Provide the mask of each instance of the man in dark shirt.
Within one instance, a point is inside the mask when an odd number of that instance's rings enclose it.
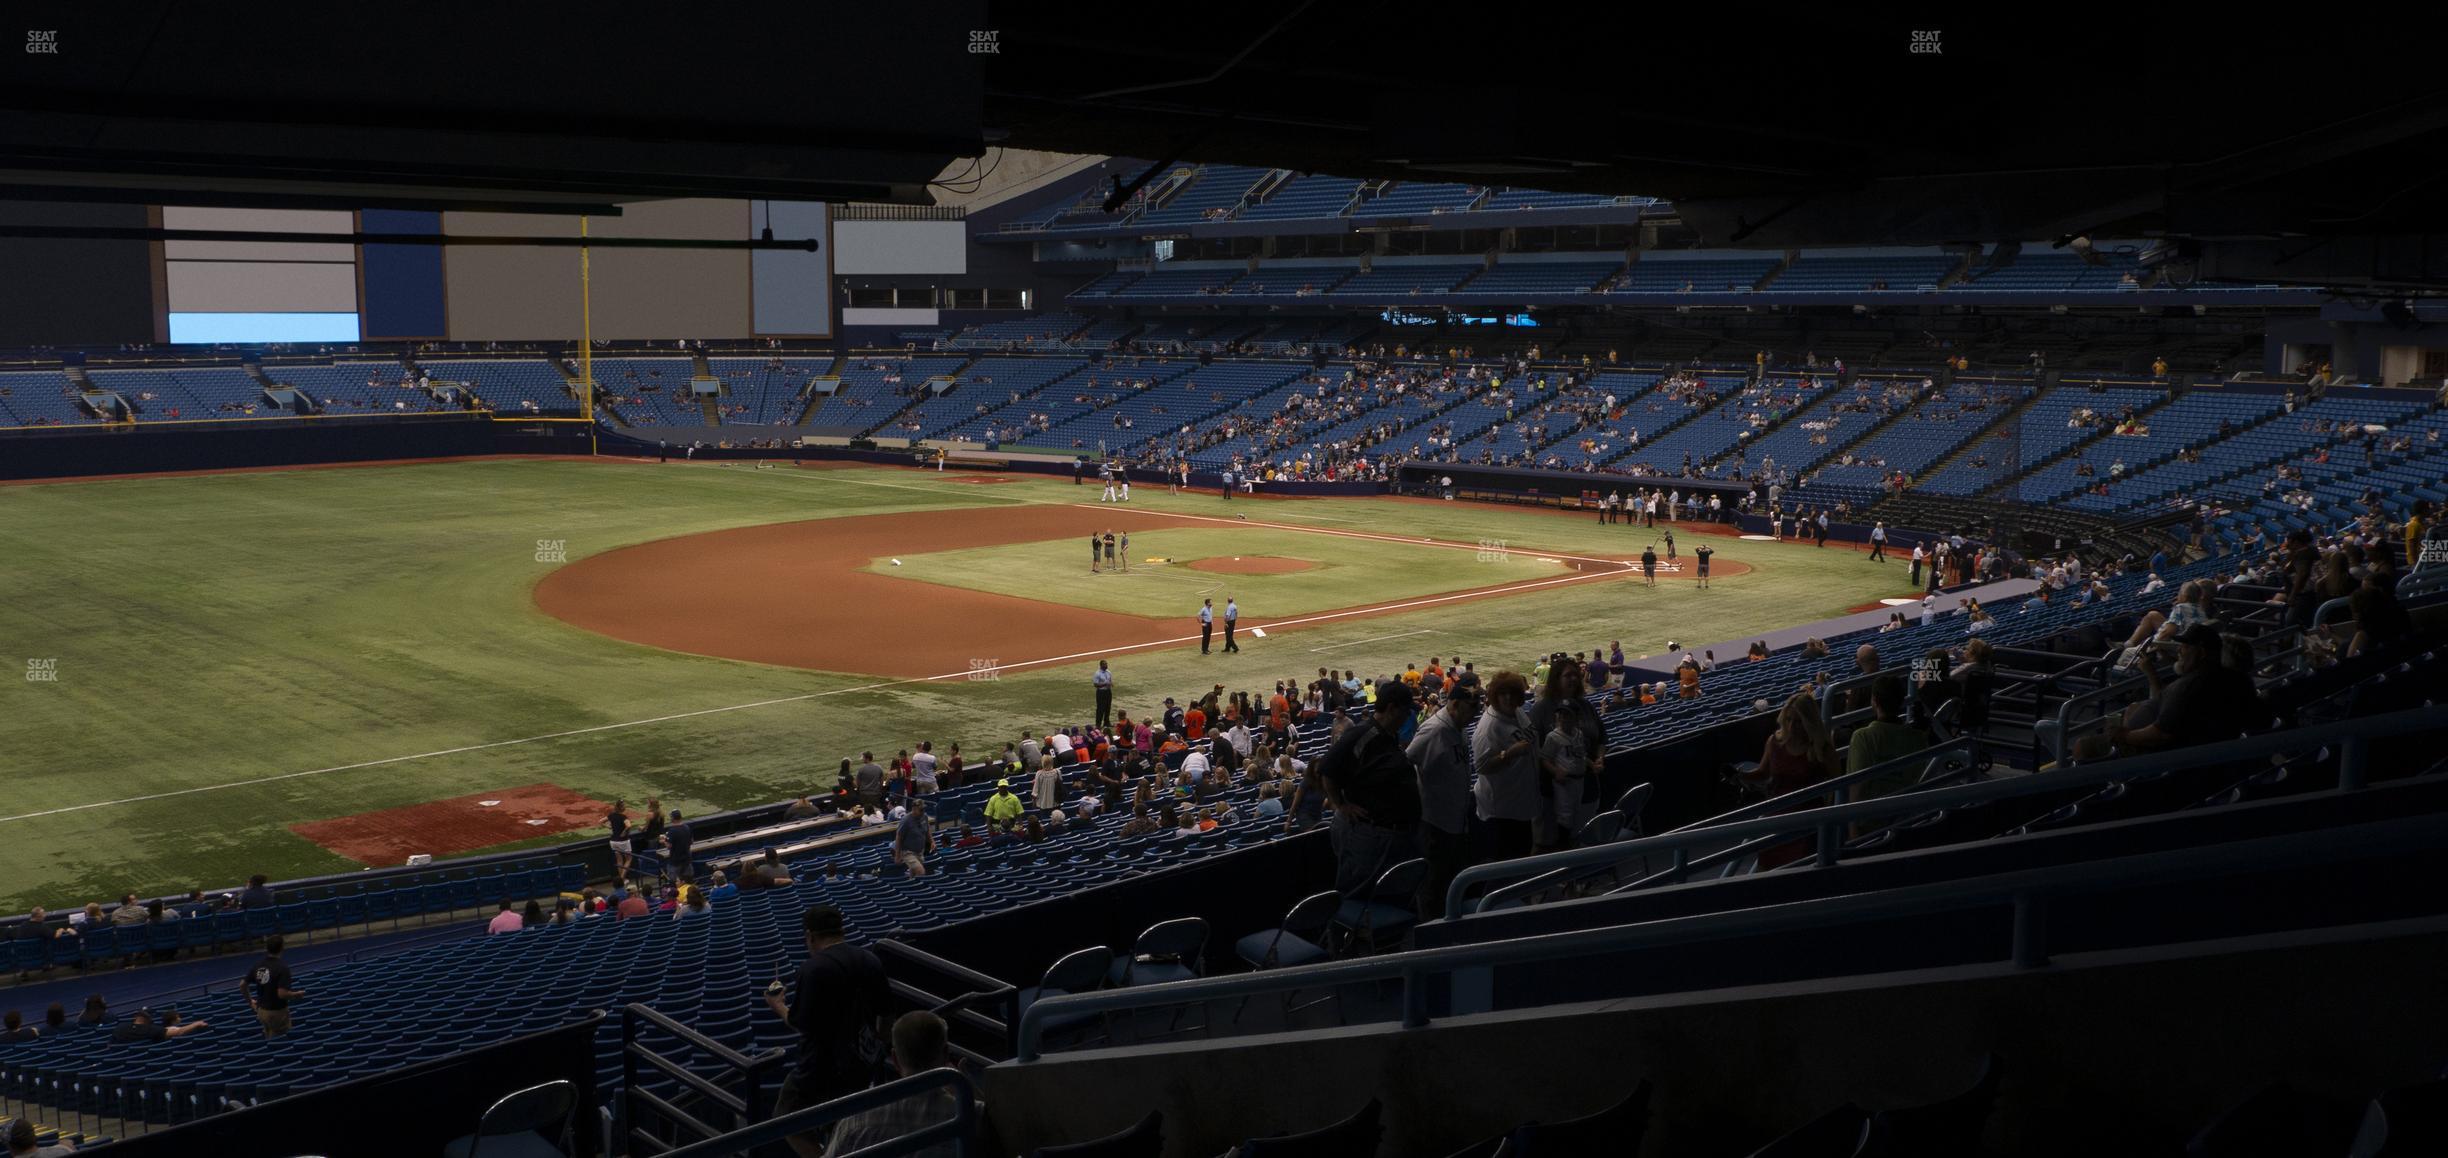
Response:
[[[664,834],[668,849],[666,875],[672,881],[688,881],[692,874],[692,859],[693,833],[678,810],[670,813],[670,823]]]
[[[895,859],[914,877],[927,875],[924,858],[931,846],[931,834],[926,821],[927,800],[913,797],[907,806],[907,811],[897,827],[894,845]]]
[[[798,972],[795,996],[786,1003],[782,983],[777,977],[763,995],[768,1006],[801,1036],[797,1066],[786,1076],[772,1113],[780,1116],[862,1090],[871,1083],[873,1043],[883,1040],[879,1020],[887,1000],[886,980],[880,960],[866,948],[846,942],[843,915],[833,906],[813,906],[802,917],[809,957]],[[825,1146],[821,1131],[789,1137],[791,1148],[803,1158],[821,1158]]]
[[[1336,889],[1348,893],[1371,884],[1384,869],[1418,856],[1421,807],[1416,771],[1404,751],[1399,733],[1415,712],[1412,689],[1400,680],[1381,681],[1366,724],[1346,731],[1319,761],[1318,776],[1334,815],[1330,828],[1336,854]]]
[[[261,1023],[267,1038],[277,1037],[288,1032],[290,1025],[289,1002],[304,995],[293,987],[290,970],[280,959],[284,946],[282,937],[276,934],[265,938],[265,956],[242,979],[241,988]]]
[[[39,1031],[31,1026],[24,1025],[21,1013],[16,1010],[9,1010],[0,1021],[0,1044],[15,1044],[35,1041],[39,1036]]]
[[[267,876],[258,873],[252,877],[248,886],[241,895],[241,908],[249,910],[274,908],[276,898],[267,885]]]
[[[175,1014],[168,1015],[160,1022],[156,1022],[149,1009],[138,1009],[129,1022],[112,1031],[113,1042],[155,1042],[183,1036],[207,1028],[208,1023],[200,1021],[171,1024],[167,1023]]]
[[[2257,690],[2249,674],[2223,666],[2223,641],[2217,629],[2205,624],[2192,627],[2179,636],[2178,677],[2163,686],[2148,648],[2137,659],[2151,685],[2156,714],[2146,726],[2131,728],[2119,726],[2110,728],[2110,738],[2122,753],[2158,751],[2236,738],[2256,721]]]

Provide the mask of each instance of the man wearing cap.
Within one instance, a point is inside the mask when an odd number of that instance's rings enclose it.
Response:
[[[1211,599],[1204,599],[1198,614],[1200,628],[1201,654],[1209,654],[1214,624],[1214,612]]]
[[[2108,736],[2121,753],[2152,752],[2235,738],[2250,726],[2265,721],[2267,713],[2258,709],[2256,689],[2248,673],[2225,667],[2223,638],[2215,627],[2199,623],[2178,635],[2177,678],[2163,684],[2150,649],[2142,650],[2137,660],[2150,686],[2151,699],[2127,718],[2142,721],[2136,726],[2111,726]]]
[[[1227,606],[1224,612],[1225,636],[1226,641],[1224,650],[1229,653],[1237,653],[1238,648],[1235,636],[1238,614],[1236,602],[1228,596]]]
[[[872,1043],[881,1039],[879,1020],[889,999],[884,967],[872,951],[845,941],[845,921],[837,908],[821,905],[808,908],[801,919],[809,958],[797,971],[795,995],[786,1001],[783,981],[776,977],[765,990],[764,999],[770,1009],[800,1035],[799,1056],[776,1098],[772,1113],[779,1116],[866,1089],[873,1074]],[[820,1158],[825,1148],[822,1129],[786,1139],[801,1158]]]
[[[1100,727],[1110,726],[1112,716],[1112,677],[1106,660],[1100,660],[1098,668],[1092,677],[1095,700],[1095,723]]]
[[[1010,780],[1006,778],[997,780],[996,791],[989,798],[984,809],[984,815],[991,829],[999,832],[1008,829],[1022,815],[1023,807],[1018,797],[1011,790]]]
[[[1371,884],[1387,868],[1418,856],[1421,804],[1417,774],[1398,737],[1415,712],[1412,690],[1398,679],[1378,683],[1374,702],[1362,726],[1348,729],[1319,761],[1318,777],[1333,815],[1330,826],[1337,862],[1335,887],[1346,894]]]
[[[1163,731],[1177,735],[1185,731],[1186,721],[1185,714],[1173,697],[1165,697],[1162,717]]]
[[[1441,918],[1447,885],[1469,863],[1468,838],[1472,811],[1470,729],[1478,713],[1478,689],[1475,683],[1457,683],[1442,707],[1418,726],[1405,752],[1417,769],[1423,816],[1421,836],[1430,867],[1423,915]]]

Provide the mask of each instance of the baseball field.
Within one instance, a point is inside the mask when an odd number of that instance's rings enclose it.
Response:
[[[1903,573],[1854,553],[1680,529],[1682,568],[1647,587],[1632,564],[1654,533],[1560,512],[1405,499],[1233,499],[1140,486],[1126,507],[1069,481],[889,468],[491,460],[0,486],[0,659],[12,669],[0,695],[0,906],[64,905],[391,863],[410,850],[446,855],[567,838],[617,797],[702,813],[829,787],[841,757],[957,742],[973,760],[1030,726],[1086,720],[1097,660],[1114,668],[1117,708],[1139,715],[1218,683],[1256,692],[1325,667],[1388,675],[1433,656],[1469,658],[1484,672],[1620,640],[1628,656],[1813,621],[1901,592]],[[1201,654],[1196,610],[1205,601],[1239,606],[1238,654]],[[1086,540],[1107,530],[1131,536],[1126,569],[1090,572]],[[1717,551],[1711,589],[1691,582],[1689,548],[1704,537]]]

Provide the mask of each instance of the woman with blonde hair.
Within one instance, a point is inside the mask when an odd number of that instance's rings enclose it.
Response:
[[[1778,714],[1776,727],[1765,743],[1759,765],[1751,773],[1738,775],[1738,781],[1772,799],[1826,780],[1840,771],[1832,739],[1821,718],[1816,697],[1799,691],[1785,702]],[[1762,852],[1757,865],[1761,870],[1773,868],[1808,856],[1811,846],[1809,839],[1800,839]]]

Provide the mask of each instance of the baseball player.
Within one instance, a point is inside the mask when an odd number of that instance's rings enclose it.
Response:
[[[1100,475],[1104,487],[1100,502],[1112,502],[1117,501],[1117,491],[1114,475],[1114,469],[1111,463],[1100,464]]]
[[[1119,488],[1119,501],[1127,503],[1130,499],[1130,482],[1127,471],[1127,465],[1118,466],[1115,471]]]
[[[1235,636],[1238,615],[1237,604],[1229,596],[1224,615],[1226,644],[1224,650],[1229,653],[1237,653],[1238,648]]]
[[[1663,537],[1666,547],[1666,559],[1673,560],[1677,558],[1675,539],[1671,528],[1663,531]]]
[[[1214,611],[1212,607],[1212,599],[1205,599],[1198,614],[1200,626],[1201,648],[1202,654],[1209,654],[1214,622]]]

